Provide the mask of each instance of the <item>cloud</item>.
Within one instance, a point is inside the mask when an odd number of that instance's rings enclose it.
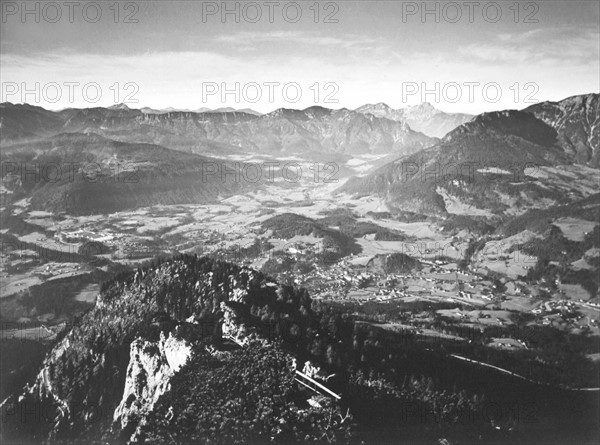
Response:
[[[389,49],[389,44],[384,39],[348,34],[327,35],[322,33],[299,31],[287,31],[253,32],[244,31],[235,33],[216,36],[211,42],[227,45],[230,49],[241,50],[256,49],[267,46],[272,50],[292,48],[296,51],[345,51],[363,54],[369,51],[384,51]]]
[[[598,91],[598,31],[590,28],[542,28],[521,33],[506,33],[464,45],[437,47],[426,51],[415,45],[402,45],[377,37],[363,37],[347,33],[331,35],[304,31],[241,32],[211,37],[201,49],[181,51],[149,51],[141,53],[112,55],[95,54],[61,48],[50,52],[28,53],[3,53],[0,72],[3,82],[96,82],[102,85],[105,93],[99,105],[111,105],[115,102],[110,86],[134,81],[139,87],[138,97],[140,106],[188,108],[232,106],[254,108],[265,112],[280,107],[304,108],[318,103],[325,106],[355,108],[367,102],[385,102],[396,108],[421,101],[420,94],[411,98],[415,102],[403,103],[402,83],[413,82],[430,89],[437,83],[496,82],[501,84],[504,93],[500,102],[490,103],[483,100],[480,91],[471,103],[464,97],[457,103],[437,102],[430,97],[425,98],[436,106],[447,111],[477,112],[528,106],[521,101],[526,91],[515,101],[509,86],[518,83],[534,82],[539,86],[538,100],[555,100],[583,92]],[[202,88],[205,82],[224,83],[230,87],[235,83],[298,82],[303,88],[302,99],[297,103],[286,103],[279,94],[275,101],[266,101],[266,92],[259,103],[233,102],[229,95],[224,102],[220,95],[210,96],[210,102],[203,103]],[[334,82],[339,88],[338,105],[319,102],[325,97],[324,84]],[[319,101],[315,101],[312,86],[318,83],[320,91]],[[55,109],[73,104],[58,103],[49,105]],[[91,106],[81,101],[74,106]]]
[[[578,66],[594,64],[600,57],[600,35],[598,29],[564,27],[560,28],[541,28],[521,33],[499,34],[497,40],[489,43],[473,43],[459,48],[459,56],[484,63],[494,63],[500,65],[520,63],[534,63],[548,66],[557,63]]]

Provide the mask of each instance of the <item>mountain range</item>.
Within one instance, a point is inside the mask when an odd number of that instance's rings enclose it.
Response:
[[[226,170],[235,171],[234,163],[223,160],[170,149],[155,144],[121,142],[109,139],[94,133],[63,133],[58,135],[34,141],[13,144],[4,148],[0,156],[3,166],[3,184],[11,202],[29,198],[33,209],[74,214],[106,213],[161,204],[210,203],[222,197],[249,190],[261,184],[238,180],[224,181],[220,172]]]
[[[353,156],[374,153],[381,157],[414,153],[437,141],[411,129],[404,123],[345,110],[336,111],[318,107],[301,110],[280,109],[263,116],[234,111],[197,113],[176,111],[159,114],[146,113],[121,105],[109,108],[70,109],[54,112],[36,106],[5,103],[0,105],[0,122],[3,170],[4,201],[14,202],[29,197],[34,209],[56,212],[68,211],[82,214],[123,210],[158,204],[207,203],[230,196],[235,192],[254,190],[262,182],[240,181],[238,177],[224,181],[218,171],[204,181],[208,169],[224,171],[243,168],[239,162],[223,160],[230,155],[260,155],[282,158],[296,156],[311,162],[337,162],[342,164]],[[58,181],[43,174],[23,175],[23,171],[45,171],[53,165],[58,165],[64,170],[68,164],[78,164],[73,175],[62,172]],[[96,168],[102,180],[89,180],[82,168]],[[339,170],[342,175],[347,171],[343,166]]]
[[[205,113],[212,112],[221,113],[228,112],[226,113],[238,112],[260,116],[263,114],[249,108],[239,109],[235,109],[231,107],[223,107],[215,109],[211,109],[206,107],[202,107],[194,110],[186,109],[179,109],[171,107],[163,109],[155,109],[148,107],[144,107],[139,110],[147,114],[161,114],[173,112],[184,112]],[[125,104],[118,104],[108,108],[115,109],[131,109]]]
[[[124,107],[77,109],[67,109],[55,112],[29,105],[2,103],[0,107],[1,140],[4,144],[47,137],[62,133],[93,132],[117,141],[153,143],[176,149],[204,154],[224,152],[246,152],[278,155],[293,154],[311,159],[322,154],[405,154],[417,151],[433,143],[436,139],[414,131],[405,123],[345,109],[333,110],[321,107],[311,107],[304,110],[279,109],[262,116],[240,111],[202,112],[175,111],[160,113],[149,113]]]
[[[383,426],[397,424],[400,410],[416,406],[420,422],[401,424],[395,441],[440,441],[439,425],[460,426],[469,418],[468,434],[483,443],[506,443],[513,419],[501,425],[481,414],[487,394],[511,393],[499,403],[533,394],[532,401],[541,402],[538,432],[559,420],[583,431],[597,415],[597,400],[580,404],[585,391],[551,393],[550,383],[531,388],[513,375],[492,374],[489,368],[472,367],[448,356],[447,343],[414,342],[403,332],[392,333],[362,319],[360,312],[342,314],[318,299],[311,300],[306,289],[285,285],[256,270],[204,257],[181,255],[168,259],[158,259],[105,280],[91,308],[55,333],[47,354],[38,352],[25,381],[2,395],[3,441],[18,443],[274,443],[349,441],[350,433],[379,433]],[[376,154],[395,159],[362,177],[350,178],[335,193],[386,198],[389,219],[411,212],[445,223],[439,229],[446,231],[463,216],[483,218],[463,218],[470,236],[498,228],[494,235],[511,236],[531,229],[545,234],[531,242],[562,254],[546,258],[558,264],[569,245],[577,245],[567,264],[597,249],[597,227],[579,243],[570,243],[550,227],[557,217],[581,217],[594,222],[600,211],[599,172],[600,94],[589,94],[534,105],[523,110],[494,111],[473,117],[438,139],[414,131],[408,123],[367,112],[312,107],[304,110],[280,109],[262,116],[239,112],[172,112],[153,114],[121,107],[52,111],[28,105],[1,104],[3,198],[13,203],[29,198],[32,209],[77,213],[102,213],[161,204],[215,202],[223,197],[263,187],[263,183],[224,181],[220,175],[205,175],[208,163],[233,170],[233,161],[206,155],[242,153],[339,157]],[[330,244],[322,256],[346,257],[360,251],[361,239],[396,241],[411,239],[393,226],[380,226],[340,213],[317,219],[289,213],[262,218],[260,229],[282,240],[311,235]],[[564,372],[558,352],[572,353],[581,345],[570,332],[530,324],[529,312],[510,319],[552,341],[547,354],[533,344],[509,357],[485,345],[507,332],[503,326],[490,325],[471,349],[536,370],[547,369],[568,381],[592,367],[575,368],[574,374]],[[399,253],[376,255],[366,265],[366,271],[381,273],[411,273],[425,267],[421,261]],[[308,392],[298,379],[297,363],[315,371],[314,377],[344,398],[341,403]],[[597,289],[597,254],[594,268],[584,271]],[[55,178],[51,166],[75,166]],[[504,284],[491,273],[486,279],[494,289]],[[433,428],[424,428],[422,413],[431,413]],[[359,436],[355,443],[373,443],[378,436]],[[8,345],[22,355],[27,341]],[[467,342],[456,342],[457,351],[469,351]],[[548,411],[560,405],[559,416],[549,416]],[[394,314],[406,309],[394,306]],[[546,282],[557,282],[551,274]]]
[[[527,107],[524,111],[532,113],[557,131],[559,144],[572,158],[575,162],[598,167],[600,163],[600,107],[598,94],[574,96],[558,102],[544,102]]]
[[[385,197],[389,206],[399,209],[423,213],[444,214],[452,213],[485,216],[499,216],[523,213],[529,209],[562,204],[598,193],[600,113],[598,93],[568,98],[559,102],[546,102],[534,105],[522,111],[509,110],[481,114],[450,132],[436,144],[411,155],[401,157],[361,178],[353,178],[341,187],[339,191],[363,195],[376,195]]]
[[[261,184],[242,184],[213,177],[207,182],[197,181],[208,162],[227,165],[226,157],[239,154],[264,155],[282,158],[297,156],[309,161],[334,161],[342,164],[354,156],[377,155],[380,163],[393,160],[361,177],[352,178],[337,191],[345,193],[385,197],[390,207],[419,213],[500,216],[522,214],[530,209],[572,202],[598,192],[597,177],[600,164],[599,146],[600,118],[598,93],[567,98],[558,102],[543,102],[520,111],[512,110],[483,113],[458,126],[441,139],[429,137],[411,128],[400,116],[441,116],[429,105],[394,111],[383,104],[362,107],[355,111],[311,107],[304,110],[282,109],[260,116],[242,112],[173,112],[151,114],[121,106],[111,108],[69,109],[56,112],[29,105],[0,104],[0,124],[3,151],[1,161],[40,165],[71,160],[100,162],[113,180],[102,183],[81,182],[39,181],[35,184],[15,183],[5,168],[2,173],[4,186],[15,192],[12,198],[32,196],[33,207],[48,210],[65,210],[55,202],[58,197],[83,213],[139,207],[145,205],[208,202]],[[135,185],[118,179],[126,173],[111,175],[116,165],[126,165],[140,174]],[[108,189],[119,192],[110,198],[103,197]]]
[[[470,120],[475,116],[461,113],[446,113],[433,107],[430,103],[425,102],[421,104],[399,109],[394,109],[383,103],[371,104],[367,104],[356,109],[355,111],[365,114],[371,114],[377,117],[381,117],[396,121],[406,122],[413,130],[421,132],[429,136],[440,138],[447,134],[450,131],[462,124]]]

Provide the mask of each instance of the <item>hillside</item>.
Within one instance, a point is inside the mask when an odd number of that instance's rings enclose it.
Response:
[[[265,115],[258,115],[238,111],[190,112],[179,111],[150,113],[128,108],[108,108],[70,109],[54,112],[37,107],[4,103],[0,105],[0,117],[2,124],[2,144],[51,136],[64,132],[96,133],[111,139],[127,142],[139,142],[157,144],[176,149],[201,153],[238,152],[242,151],[277,155],[294,153],[306,157],[323,153],[370,154],[410,154],[432,144],[437,140],[414,131],[405,123],[343,109],[335,110],[319,107],[311,107],[304,110],[279,109]]]
[[[560,134],[551,126],[527,111],[503,111],[482,114],[447,134],[440,143],[413,155],[403,157],[378,169],[365,177],[352,179],[338,190],[352,194],[384,196],[392,208],[432,214],[459,214],[485,216],[519,214],[533,208],[565,204],[577,199],[583,199],[595,192],[593,178],[598,171],[580,163],[581,155],[564,147],[563,140],[577,140],[578,128],[562,128]],[[599,126],[592,126],[589,140],[598,138]],[[583,99],[577,102],[582,109],[588,107],[588,102]]]
[[[178,151],[151,144],[118,142],[92,133],[65,133],[42,140],[5,146],[1,158],[3,165],[3,182],[13,202],[23,198],[30,198],[32,209],[77,214],[106,213],[160,204],[181,204],[214,202],[217,198],[256,188],[260,184],[242,180],[241,175],[224,177],[220,174],[227,169],[235,172],[235,166],[231,163],[216,159]]]
[[[372,400],[372,384],[388,386],[387,403],[414,403],[431,410],[449,422],[456,423],[457,408],[472,410],[478,406],[478,399],[456,391],[439,391],[419,378],[406,379],[405,373],[388,381],[380,374],[357,369],[366,354],[371,365],[397,357],[398,362],[415,360],[405,347],[403,356],[390,344],[391,349],[384,348],[385,334],[355,325],[346,317],[312,301],[305,290],[280,285],[258,272],[226,263],[189,256],[180,256],[167,261],[159,261],[123,274],[105,283],[94,307],[58,336],[35,379],[2,403],[3,412],[16,412],[34,404],[45,406],[45,422],[8,416],[3,421],[4,438],[8,440],[104,443],[138,442],[144,440],[161,441],[175,433],[180,441],[216,439],[216,430],[220,440],[286,443],[290,441],[344,441],[354,427],[350,410],[360,410],[366,400]],[[343,414],[340,405],[308,393],[293,382],[295,363],[301,364],[308,359],[318,366],[312,370],[316,379],[332,370],[340,376],[326,384],[349,395],[350,408]],[[490,432],[484,421],[477,427]],[[234,338],[241,348],[227,338]]]
[[[265,231],[270,231],[271,236],[274,237],[288,240],[298,236],[312,236],[321,240],[322,245],[320,253],[323,261],[328,262],[334,261],[344,256],[354,253],[360,252],[360,246],[357,245],[352,236],[339,230],[331,228],[322,223],[303,216],[290,213],[286,213],[272,217],[266,220],[261,224],[261,228]]]
[[[237,312],[250,322],[254,313],[260,309],[265,314],[277,315],[276,321],[291,315],[298,322],[305,318],[309,323],[310,299],[304,294],[289,290],[284,291],[285,301],[278,301],[277,288],[267,286],[268,280],[259,273],[223,263],[189,257],[181,257],[124,275],[105,285],[101,296],[93,309],[81,317],[70,332],[65,333],[48,356],[34,384],[25,392],[25,402],[51,403],[57,416],[56,422],[31,425],[12,424],[14,434],[30,433],[35,440],[44,437],[62,438],[85,437],[99,439],[103,433],[108,434],[113,421],[112,414],[121,399],[126,381],[130,346],[134,347],[136,337],[155,344],[164,350],[186,349],[186,345],[196,345],[195,349],[202,350],[204,346],[193,341],[211,337],[217,324],[226,321],[224,329],[232,335],[247,335],[245,328],[234,322]],[[99,407],[101,418],[91,418],[88,409],[72,409],[76,406]],[[165,363],[165,377],[172,374],[173,362],[171,358],[171,366]],[[160,372],[143,378],[161,380]],[[153,361],[149,345],[144,350]],[[184,335],[186,341],[177,340]],[[265,351],[266,357],[272,352]]]
[[[589,94],[570,97],[558,102],[545,102],[533,105],[523,110],[531,113],[552,127],[557,131],[559,144],[570,156],[576,163],[587,164],[595,168],[600,168],[600,94]]]
[[[421,265],[419,261],[405,254],[399,253],[393,253],[395,254],[383,255],[377,255],[368,262],[366,266],[367,270],[384,274],[396,274],[400,273],[405,274],[421,270]]]

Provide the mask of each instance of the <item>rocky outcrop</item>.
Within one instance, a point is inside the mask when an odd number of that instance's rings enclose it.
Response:
[[[69,332],[61,332],[58,340],[43,362],[36,379],[0,404],[9,424],[3,430],[3,439],[18,443],[98,443],[121,443],[142,441],[161,400],[176,389],[176,383],[187,362],[193,360],[195,351],[203,347],[210,353],[228,359],[234,348],[228,340],[224,345],[217,338],[220,329],[243,344],[259,339],[266,345],[275,333],[271,324],[260,325],[247,316],[250,307],[264,298],[269,310],[276,305],[278,285],[259,272],[209,259],[184,255],[136,271],[108,284],[98,298],[95,307],[78,318]],[[28,413],[32,406],[43,407],[44,423]]]
[[[600,94],[590,94],[570,97],[558,102],[544,102],[530,106],[525,111],[533,114],[558,132],[558,141],[562,148],[573,158],[574,162],[585,164],[595,168],[600,167],[600,121]]]
[[[191,346],[184,341],[175,338],[171,334],[167,337],[161,332],[159,341],[153,342],[138,338],[131,343],[130,350],[130,360],[126,376],[126,381],[122,399],[115,411],[113,417],[114,422],[127,438],[128,442],[136,442],[141,428],[146,420],[146,416],[150,413],[161,395],[170,390],[170,383],[172,376],[182,368],[191,355]]]
[[[422,266],[418,260],[402,253],[387,254],[389,255],[381,254],[377,255],[367,262],[367,270],[372,272],[385,274],[396,273],[409,273],[420,270]]]
[[[428,136],[441,138],[450,131],[472,119],[475,116],[459,113],[446,113],[433,107],[430,103],[425,102],[420,104],[399,109],[393,109],[384,103],[372,104],[367,104],[354,110],[363,114],[371,114],[379,118],[384,118],[395,121],[400,121],[407,124],[415,131],[420,132]]]

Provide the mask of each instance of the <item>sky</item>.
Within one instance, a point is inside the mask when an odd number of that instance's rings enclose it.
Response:
[[[0,27],[0,75],[2,86],[2,102],[28,103],[50,108],[109,106],[123,102],[132,108],[151,107],[156,109],[249,108],[265,113],[281,107],[301,109],[314,105],[354,109],[365,104],[383,102],[396,109],[427,102],[444,111],[476,114],[493,110],[525,108],[533,103],[600,91],[600,1],[487,2],[311,1],[203,2],[199,1],[95,2],[2,1],[2,23]]]

